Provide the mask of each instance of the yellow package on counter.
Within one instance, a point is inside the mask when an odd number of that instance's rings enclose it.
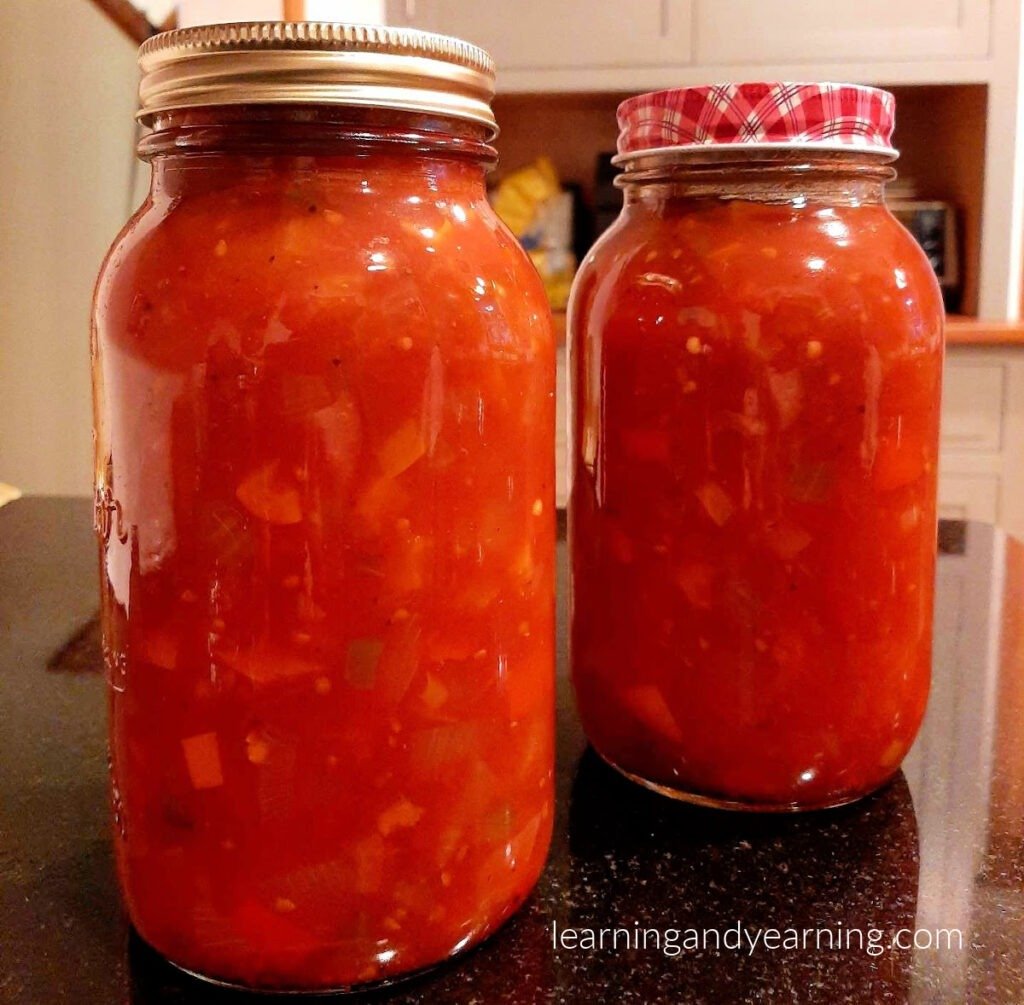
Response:
[[[528,252],[544,283],[550,304],[554,310],[564,309],[576,264],[572,249],[572,195],[561,189],[555,168],[548,158],[542,156],[533,163],[510,174],[502,180],[490,195],[494,209]]]
[[[522,242],[537,226],[540,210],[544,203],[560,192],[559,180],[553,164],[547,157],[540,157],[537,161],[506,176],[492,193],[491,199],[493,207],[503,221]]]
[[[542,279],[547,297],[552,310],[560,311],[566,308],[576,265],[575,258],[571,251],[539,248],[527,252]]]

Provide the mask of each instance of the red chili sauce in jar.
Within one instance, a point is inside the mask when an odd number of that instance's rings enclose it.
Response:
[[[936,481],[942,349],[942,304],[928,260],[882,202],[890,153],[859,147],[824,149],[797,140],[773,149],[729,142],[647,155],[643,147],[670,145],[647,136],[626,158],[624,213],[583,264],[570,305],[573,405],[573,482],[571,502],[573,680],[586,732],[600,754],[631,777],[671,795],[715,805],[760,809],[796,809],[838,805],[872,791],[897,771],[918,730],[928,695],[936,517]],[[620,109],[626,142],[666,105]],[[774,100],[766,85],[740,85],[729,98],[736,106]]]
[[[112,248],[99,280],[94,324],[98,507],[102,552],[104,637],[110,677],[111,759],[119,873],[131,920],[145,940],[182,967],[219,981],[276,990],[317,990],[384,981],[443,960],[491,933],[526,898],[545,861],[552,820],[553,696],[553,343],[544,292],[526,256],[488,207],[483,176],[493,153],[478,125],[401,111],[253,106],[159,112],[143,151],[154,160],[153,192]]]

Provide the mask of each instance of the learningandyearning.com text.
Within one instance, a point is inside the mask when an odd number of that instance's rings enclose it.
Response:
[[[552,924],[552,943],[556,950],[587,951],[646,950],[660,952],[669,958],[696,951],[719,950],[743,952],[751,956],[760,951],[801,950],[861,951],[874,958],[890,951],[924,950],[955,951],[964,947],[963,931],[955,928],[917,929],[901,928],[893,931],[872,927],[863,928],[840,926],[829,928],[749,928],[740,922],[723,928],[646,928],[638,924],[606,928],[576,927],[560,927],[555,920]]]

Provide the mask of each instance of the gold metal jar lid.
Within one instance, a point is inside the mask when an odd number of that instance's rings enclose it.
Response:
[[[459,39],[406,28],[318,22],[249,22],[186,28],[158,34],[140,46],[140,120],[148,125],[158,113],[187,108],[247,104],[285,104],[370,106],[438,115],[485,125],[491,139],[498,133],[490,103],[494,94],[495,66],[487,52]]]

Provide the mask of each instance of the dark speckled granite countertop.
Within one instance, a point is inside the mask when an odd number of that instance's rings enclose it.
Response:
[[[936,625],[935,680],[926,726],[899,779],[872,798],[844,809],[797,817],[734,816],[678,805],[626,783],[585,750],[565,676],[564,617],[560,650],[558,817],[550,864],[530,902],[496,937],[458,962],[388,993],[347,1000],[458,1003],[681,1003],[812,1002],[1023,1003],[1024,992],[1024,546],[983,524],[943,526]],[[211,989],[178,974],[130,936],[119,911],[107,827],[104,685],[98,666],[94,557],[88,501],[28,498],[0,509],[0,1002],[33,1005],[157,1005],[161,1003],[241,1003],[256,999]],[[731,946],[739,923],[748,932],[766,928],[842,930],[856,947],[856,931],[885,933],[883,950],[821,948],[692,949],[689,930],[718,929]],[[552,926],[585,942],[589,928],[658,929],[660,945],[596,950],[555,945]],[[950,948],[895,948],[887,943],[902,929],[960,929],[964,944]]]

